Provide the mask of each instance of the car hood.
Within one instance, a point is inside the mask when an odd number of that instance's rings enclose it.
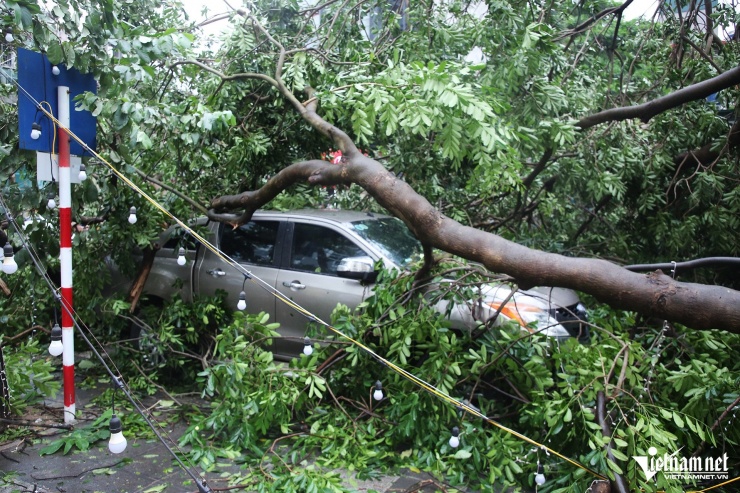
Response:
[[[538,300],[538,304],[547,309],[558,308],[566,308],[577,304],[580,300],[577,292],[567,288],[549,287],[536,287],[528,290],[517,290],[515,297],[520,299],[524,296]],[[480,287],[480,293],[485,298],[500,302],[505,300],[511,292],[511,288],[506,284],[488,284]]]
[[[536,287],[523,292],[529,295],[542,299],[548,302],[549,305],[563,308],[572,306],[580,302],[578,294],[573,289],[554,287]]]

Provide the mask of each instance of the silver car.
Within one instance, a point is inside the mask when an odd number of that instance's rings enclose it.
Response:
[[[236,229],[224,224],[200,219],[198,224],[207,228],[209,241],[257,277],[321,319],[329,322],[331,312],[341,303],[353,309],[372,293],[372,285],[375,278],[374,266],[379,260],[388,268],[402,269],[421,257],[422,247],[401,221],[393,217],[372,213],[325,209],[282,212],[258,211],[252,221]],[[271,320],[280,323],[278,331],[282,337],[275,340],[271,349],[278,359],[290,358],[301,352],[308,321],[305,317],[275,297],[265,286],[251,280],[201,245],[197,245],[177,226],[165,232],[145,289],[149,297],[167,299],[178,293],[188,302],[195,296],[212,296],[220,289],[227,292],[229,304],[236,308],[240,291],[246,291],[247,311],[269,313]],[[526,327],[536,321],[538,330],[551,337],[587,339],[586,312],[574,291],[556,288],[539,288],[511,293],[511,288],[504,283],[483,285],[471,300],[454,303],[452,307],[445,301],[438,302],[435,308],[449,316],[453,328],[473,330],[499,312],[495,324],[512,318]],[[182,246],[187,248],[185,266],[176,262]]]

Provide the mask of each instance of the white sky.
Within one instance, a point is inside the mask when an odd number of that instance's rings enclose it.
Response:
[[[231,10],[224,0],[181,0],[182,3],[192,20],[196,22],[201,22],[207,19],[215,16],[219,14],[230,12]],[[216,35],[222,32],[227,24],[227,20],[222,20],[207,25],[202,28],[205,35]],[[242,0],[228,0],[231,6],[238,8],[242,6]],[[207,17],[202,14],[203,7],[208,7]]]
[[[208,16],[211,17],[217,14],[228,12],[230,9],[224,0],[181,0],[189,14],[194,20],[201,21],[205,19],[201,12],[204,6],[208,8]],[[648,18],[652,17],[658,5],[658,0],[634,0],[632,4],[625,10],[625,18],[629,20],[637,17],[644,16]],[[206,26],[206,32],[211,33],[217,33],[221,31],[226,23],[223,22],[218,22]],[[239,8],[242,4],[241,0],[228,0],[231,5],[235,8]]]
[[[658,6],[658,0],[634,0],[625,10],[624,15],[626,20],[630,20],[639,17],[644,16],[649,20],[655,12]]]
[[[207,19],[201,13],[204,7],[208,7],[208,17],[227,12],[231,10],[226,1],[233,7],[237,8],[242,6],[242,0],[185,0],[181,0],[192,19],[197,21],[201,21]],[[639,17],[644,16],[647,20],[651,19],[657,8],[660,0],[634,0],[632,4],[625,10],[625,19],[630,20]],[[219,21],[208,25],[203,28],[206,35],[216,35],[223,31],[226,25],[226,21]]]

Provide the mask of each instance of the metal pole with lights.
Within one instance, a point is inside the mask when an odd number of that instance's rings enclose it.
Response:
[[[60,85],[57,89],[58,102],[58,118],[60,125],[58,131],[59,198],[60,245],[61,290],[61,301],[63,305],[62,316],[63,374],[64,402],[64,419],[66,423],[75,421],[74,348],[74,323],[72,318],[73,308],[72,242],[71,211],[70,139],[67,129],[70,125],[70,110],[69,87]]]

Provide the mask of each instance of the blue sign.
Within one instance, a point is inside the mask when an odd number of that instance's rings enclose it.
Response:
[[[23,90],[27,92],[48,111],[58,118],[57,90],[58,86],[67,86],[70,90],[70,130],[85,142],[92,150],[96,150],[96,118],[88,111],[76,111],[74,98],[85,92],[97,93],[97,84],[92,74],[82,74],[75,68],[68,69],[63,65],[57,65],[59,73],[55,75],[51,64],[45,55],[24,49],[18,49],[17,59],[19,91],[18,95],[19,129],[19,148],[50,153],[57,153],[53,122],[42,112]],[[76,140],[70,139],[70,154],[81,156],[89,155]],[[36,140],[31,135],[34,124],[39,125],[41,134]]]

